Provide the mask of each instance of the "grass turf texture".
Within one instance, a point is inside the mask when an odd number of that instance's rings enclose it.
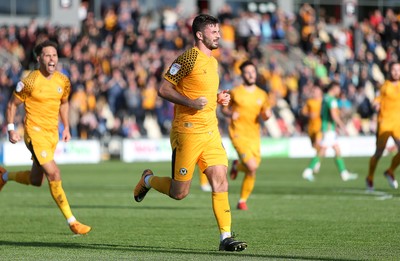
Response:
[[[365,193],[365,175],[368,164],[368,158],[345,158],[349,169],[360,174],[359,180],[346,182],[341,181],[332,159],[324,159],[320,172],[313,183],[303,180],[300,175],[310,159],[264,159],[259,169],[255,188],[252,197],[248,200],[249,211],[237,211],[236,206],[243,174],[239,173],[238,179],[230,182],[230,198],[234,231],[239,234],[238,239],[248,241],[248,249],[240,253],[218,252],[219,235],[211,207],[211,193],[200,191],[197,172],[193,181],[190,195],[182,201],[176,201],[154,191],[150,191],[142,203],[134,203],[132,191],[144,169],[150,167],[158,175],[170,176],[170,163],[133,163],[109,162],[93,165],[61,165],[63,185],[75,216],[82,222],[92,226],[93,230],[86,236],[73,236],[51,197],[46,182],[39,188],[9,182],[0,193],[0,260],[396,260],[400,255],[400,206],[400,191],[390,189],[382,174],[391,159],[387,156],[379,163],[375,179],[375,193]],[[9,170],[22,169],[10,166]]]

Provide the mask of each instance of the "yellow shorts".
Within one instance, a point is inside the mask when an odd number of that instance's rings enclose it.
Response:
[[[29,131],[30,135],[28,132],[25,132],[24,139],[27,148],[31,151],[33,160],[42,165],[53,160],[54,158],[54,154],[58,141],[59,141],[58,132],[49,132],[41,130],[41,131],[36,133],[33,131]]]
[[[315,132],[310,132],[308,133],[312,144],[312,146],[319,145],[320,142],[322,138],[322,132],[320,131],[313,131]]]
[[[389,138],[390,137],[391,137],[396,140],[400,140],[400,126],[396,128],[390,127],[392,128],[385,128],[385,126],[380,126],[382,125],[378,124],[378,128],[376,136],[376,147],[379,148],[384,149]]]
[[[231,140],[234,147],[237,152],[241,162],[245,163],[249,160],[253,158],[256,159],[257,164],[260,164],[261,160],[260,144],[260,140],[256,139],[256,140],[252,139],[236,138],[232,138],[231,136]]]
[[[211,166],[220,165],[228,166],[228,161],[226,152],[223,146],[221,137],[218,131],[203,133],[187,134],[189,133],[179,133],[172,131],[170,136],[170,140],[173,153],[172,158],[172,170],[173,168],[172,179],[179,181],[188,181],[192,179],[196,164],[198,164],[200,171],[204,173],[205,169]]]

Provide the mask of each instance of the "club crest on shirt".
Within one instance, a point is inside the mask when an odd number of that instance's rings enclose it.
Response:
[[[41,154],[42,158],[46,158],[47,156],[47,152],[46,151],[42,151]]]
[[[18,92],[22,91],[22,90],[24,87],[23,81],[22,83],[20,80],[17,84],[16,88],[16,92]]]
[[[187,174],[187,169],[185,168],[181,168],[179,171],[180,174],[184,176],[185,175]]]
[[[180,69],[181,67],[181,65],[177,63],[173,63],[175,64],[172,64],[170,69],[169,72],[171,75],[176,75]]]
[[[62,89],[59,85],[57,88],[58,93],[62,93]]]

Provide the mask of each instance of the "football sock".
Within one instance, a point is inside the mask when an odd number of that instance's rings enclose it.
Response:
[[[373,156],[370,158],[369,165],[368,177],[371,181],[373,179],[375,171],[377,166],[378,160],[375,156]]]
[[[168,177],[164,177],[150,176],[149,181],[150,186],[156,190],[160,192],[169,196],[170,189],[171,187],[171,183],[172,179]]]
[[[345,170],[346,170],[345,164],[343,158],[339,157],[336,157],[335,160],[336,165],[339,171],[339,173],[340,173]]]
[[[213,210],[220,232],[221,235],[221,239],[224,239],[225,237],[229,237],[231,232],[231,215],[229,201],[228,196],[228,192],[212,192],[212,204]]]
[[[199,174],[200,178],[200,185],[207,185],[209,183],[206,175],[205,174],[200,172]]]
[[[389,172],[393,174],[395,170],[398,166],[400,163],[400,152],[398,152],[392,159],[391,164],[388,170]]]
[[[63,214],[64,216],[67,220],[73,217],[72,212],[71,210],[64,191],[61,184],[61,181],[51,181],[49,182],[50,192],[51,194],[56,203]]]
[[[30,177],[31,171],[27,170],[26,171],[22,171],[10,172],[8,174],[8,180],[12,180],[18,183],[24,184],[27,185],[31,184]]]
[[[308,167],[308,168],[313,169],[314,169],[314,168],[320,160],[319,156],[315,156],[311,161]]]
[[[241,189],[240,200],[246,202],[252,192],[255,184],[255,175],[247,175],[247,173],[244,177]]]

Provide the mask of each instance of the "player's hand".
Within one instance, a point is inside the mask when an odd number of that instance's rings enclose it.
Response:
[[[71,138],[71,136],[69,130],[64,129],[62,133],[62,139],[64,142],[68,142]]]
[[[231,98],[229,93],[228,90],[223,90],[222,92],[218,93],[217,97],[217,101],[219,105],[220,104],[224,106],[230,105],[229,104]]]
[[[260,113],[261,119],[264,121],[268,120],[272,115],[272,111],[270,109],[266,109],[266,110]]]
[[[9,141],[14,144],[21,140],[21,138],[18,132],[13,130],[12,130],[8,132],[9,134]]]
[[[200,97],[194,100],[193,101],[193,105],[192,107],[198,110],[202,110],[208,103],[208,102],[207,98],[203,97]]]

